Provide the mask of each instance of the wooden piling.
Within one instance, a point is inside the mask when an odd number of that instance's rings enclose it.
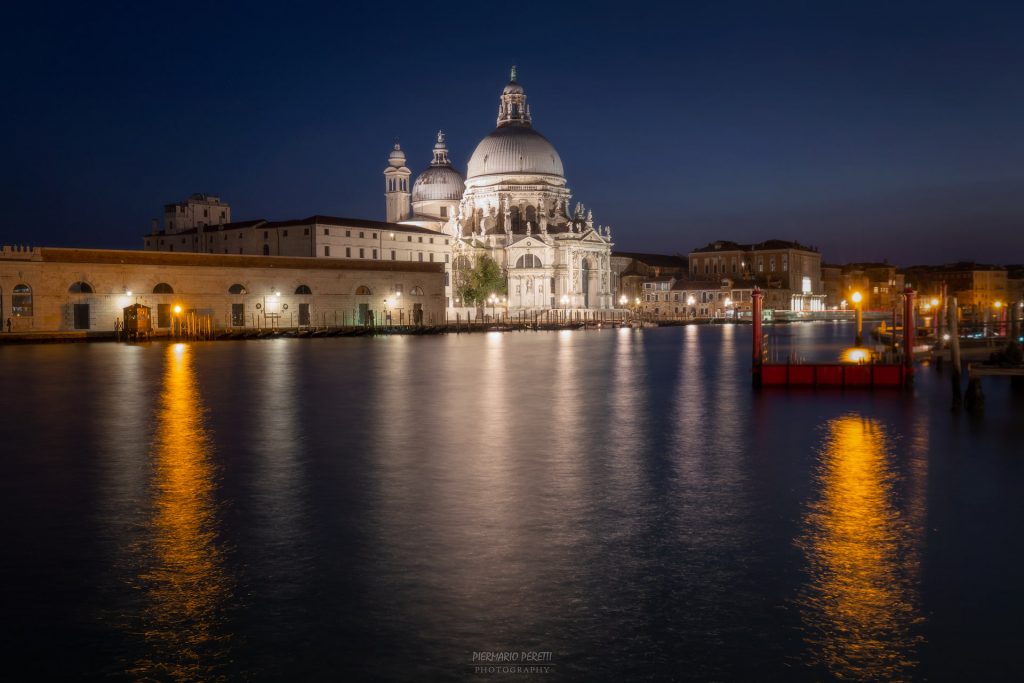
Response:
[[[960,346],[957,315],[958,308],[957,299],[954,295],[950,300],[950,304],[947,308],[948,320],[948,326],[950,337],[951,365],[951,382],[953,398],[952,403],[952,410],[957,411],[962,407],[961,384],[961,365]]]

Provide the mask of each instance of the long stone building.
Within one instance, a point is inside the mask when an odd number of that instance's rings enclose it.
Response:
[[[331,259],[108,250],[4,247],[0,253],[0,320],[14,332],[101,331],[114,330],[124,307],[136,302],[150,307],[157,331],[170,329],[175,314],[208,317],[215,328],[248,327],[286,327],[398,322],[440,323],[444,317],[444,263]]]

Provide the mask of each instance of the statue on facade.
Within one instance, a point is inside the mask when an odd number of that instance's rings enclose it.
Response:
[[[527,236],[531,235],[532,231],[532,226],[530,221],[526,221],[526,234]]]

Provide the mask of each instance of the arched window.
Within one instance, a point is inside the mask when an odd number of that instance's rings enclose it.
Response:
[[[372,295],[372,291],[366,285],[361,285],[356,289],[355,294],[361,296],[365,296]]]
[[[153,294],[174,294],[173,288],[169,284],[165,283],[158,283],[153,289]]]
[[[410,295],[413,296],[422,296],[424,293],[421,287],[417,286],[414,286],[410,291]]]
[[[83,281],[79,281],[74,283],[69,287],[68,292],[71,293],[93,293],[93,288],[87,283]]]
[[[311,295],[312,293],[311,289],[306,285],[300,285],[296,288],[295,293],[297,295]]]
[[[542,264],[539,258],[532,254],[525,254],[518,259],[516,266],[518,268],[541,268]]]
[[[29,317],[33,316],[33,309],[32,290],[28,285],[22,284],[17,284],[12,291],[12,314],[16,317]]]
[[[229,287],[229,294],[238,295],[243,295],[247,293],[244,286],[236,283]]]

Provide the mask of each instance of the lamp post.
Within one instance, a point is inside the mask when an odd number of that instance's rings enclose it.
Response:
[[[862,329],[862,294],[858,291],[854,291],[850,299],[855,303],[856,315],[856,327],[855,346],[860,348],[863,344]]]

